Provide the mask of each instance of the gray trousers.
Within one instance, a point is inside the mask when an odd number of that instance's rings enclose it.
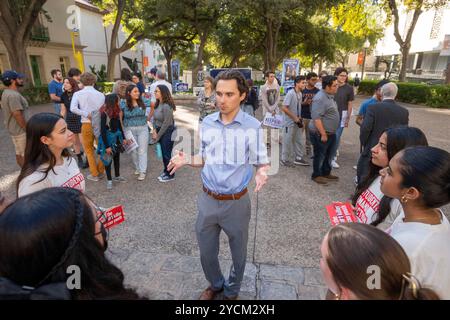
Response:
[[[246,263],[249,224],[251,213],[251,202],[248,193],[238,200],[217,200],[203,192],[198,197],[197,201],[198,207],[198,215],[196,223],[196,233],[200,251],[201,264],[206,278],[210,283],[213,290],[218,291],[223,288],[225,297],[233,297],[238,295],[243,277]],[[219,237],[222,229],[228,237],[232,258],[232,265],[230,271],[229,278],[225,280],[221,270],[218,258],[219,252]]]
[[[304,146],[302,140],[302,128],[299,128],[296,124],[291,126],[283,128],[283,136],[282,153],[281,157],[282,161],[291,161],[292,153],[293,148],[294,150],[294,158],[303,158],[304,152]]]

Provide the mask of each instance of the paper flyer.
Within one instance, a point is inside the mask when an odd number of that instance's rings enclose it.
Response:
[[[138,145],[131,131],[130,130],[126,130],[128,131],[125,131],[125,135],[126,141],[127,139],[129,143],[126,145],[124,145],[125,152],[128,154],[129,154],[138,147]]]

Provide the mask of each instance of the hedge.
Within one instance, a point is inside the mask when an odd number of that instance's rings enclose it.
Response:
[[[450,85],[429,85],[417,83],[403,82],[395,82],[399,88],[397,97],[398,101],[409,103],[427,105],[432,107],[445,108],[450,108]],[[357,93],[371,95],[374,93],[376,84],[380,81],[377,80],[365,80],[360,83]]]
[[[111,93],[113,88],[114,82],[97,82],[96,85],[97,89],[105,94]]]
[[[49,95],[47,86],[41,86],[37,87],[29,87],[24,89],[20,91],[21,93],[27,100],[30,105],[43,104],[50,103],[51,101]],[[0,89],[0,97],[3,90],[4,89]]]

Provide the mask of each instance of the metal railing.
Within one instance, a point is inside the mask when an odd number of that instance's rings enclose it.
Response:
[[[30,38],[30,39],[34,41],[49,42],[50,40],[48,28],[43,26],[34,26],[31,31]]]

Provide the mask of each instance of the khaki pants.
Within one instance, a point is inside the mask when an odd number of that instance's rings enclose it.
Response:
[[[93,131],[91,123],[82,123],[81,133],[82,139],[82,143],[89,165],[89,169],[92,176],[96,177],[100,174],[102,174],[106,171],[103,163],[99,158],[97,164],[94,146],[95,137]]]
[[[26,133],[21,134],[16,136],[11,136],[15,149],[15,154],[23,157],[24,155],[26,144]]]

